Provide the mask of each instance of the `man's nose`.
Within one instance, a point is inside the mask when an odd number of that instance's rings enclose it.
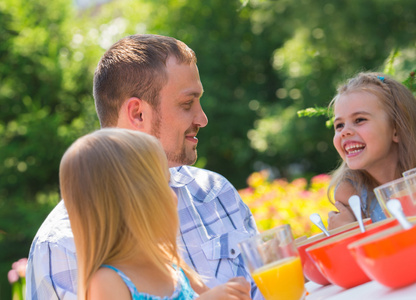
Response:
[[[199,127],[205,127],[208,123],[208,119],[204,111],[203,110],[201,105],[199,103],[199,107],[197,113],[195,117],[194,123]]]

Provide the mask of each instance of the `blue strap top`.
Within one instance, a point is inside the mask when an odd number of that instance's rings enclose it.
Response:
[[[127,286],[131,294],[133,300],[188,300],[195,299],[198,295],[191,287],[188,279],[182,269],[177,270],[178,278],[177,284],[173,293],[171,297],[161,297],[144,293],[138,292],[135,286],[131,280],[120,270],[110,265],[103,264],[101,267],[109,268],[115,271],[120,276]]]
[[[365,218],[371,218],[371,219],[373,223],[379,221],[386,219],[386,217],[381,207],[374,194],[372,192],[370,195],[371,198],[369,198],[369,194],[367,188],[363,187],[360,192],[361,208]],[[353,186],[357,191],[359,190],[357,184],[351,180],[347,179]],[[370,201],[370,206],[368,210],[368,207]]]
[[[379,221],[386,219],[386,217],[379,203],[373,193],[372,196],[369,209],[368,208],[368,193],[367,189],[363,188],[361,191],[361,206],[362,210],[367,218],[369,217],[371,218],[373,223]]]

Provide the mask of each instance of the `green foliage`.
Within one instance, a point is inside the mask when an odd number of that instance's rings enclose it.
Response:
[[[85,54],[77,49],[73,23],[74,13],[71,3],[65,0],[50,1],[40,0],[35,1],[1,0],[0,5],[0,146],[0,228],[6,233],[0,236],[0,291],[7,291],[9,287],[6,275],[12,261],[19,257],[27,257],[30,244],[40,224],[50,210],[59,201],[58,182],[58,170],[60,158],[67,147],[77,136],[90,130],[94,121],[88,120],[84,106],[85,102],[91,101],[91,80],[90,63],[86,62]]]
[[[405,85],[414,93],[416,93],[416,88],[415,75],[416,69],[411,72],[410,71],[409,77],[402,83]]]
[[[330,119],[326,121],[326,127],[331,128],[333,125],[333,119],[332,112],[328,108],[315,106],[314,108],[309,108],[301,110],[297,112],[298,117],[315,117],[319,116],[326,115],[330,117]],[[400,52],[396,49],[394,49],[389,56],[386,62],[386,65],[384,69],[383,73],[394,77],[395,71],[394,63],[400,55]],[[412,93],[416,93],[415,73],[416,69],[410,72],[408,77],[402,82]]]
[[[164,6],[169,8],[156,11],[148,27],[150,31],[173,36],[186,42],[196,53],[198,57],[198,65],[205,92],[201,102],[209,120],[209,124],[199,132],[198,136],[201,142],[198,147],[198,154],[200,158],[196,164],[221,173],[238,186],[243,186],[248,175],[253,169],[253,163],[256,159],[256,150],[251,147],[247,135],[256,119],[262,102],[273,101],[279,80],[270,63],[270,53],[282,43],[287,34],[282,30],[282,34],[271,34],[271,28],[261,34],[261,27],[254,28],[251,19],[253,11],[250,7],[244,7],[239,0],[226,1],[218,0],[196,1],[159,1],[154,2],[159,7]],[[276,32],[281,30],[272,29]]]
[[[332,131],[326,128],[330,123],[324,114],[315,118],[297,118],[295,113],[309,107],[316,108],[325,108],[335,94],[337,85],[359,72],[368,70],[379,71],[386,65],[384,61],[393,50],[400,49],[400,55],[394,60],[395,78],[401,81],[413,70],[416,61],[415,52],[414,35],[416,31],[416,17],[409,12],[416,4],[412,1],[387,1],[369,0],[364,7],[360,1],[318,1],[300,0],[298,1],[251,1],[246,5],[265,17],[256,21],[264,27],[272,26],[277,29],[279,20],[276,12],[284,10],[283,22],[291,27],[290,36],[273,52],[272,64],[280,79],[280,83],[276,91],[276,97],[273,102],[260,101],[260,110],[267,112],[254,123],[254,128],[248,136],[258,153],[255,157],[270,166],[278,168],[282,176],[290,179],[303,173],[319,174],[328,172],[335,168],[338,162],[338,156],[332,145]],[[276,120],[273,126],[262,120]],[[271,14],[276,17],[267,18]]]
[[[398,49],[393,49],[390,54],[386,62],[386,64],[383,73],[388,74],[393,76],[395,72],[394,64],[395,60],[399,57],[400,53]]]
[[[298,117],[314,117],[318,116],[327,115],[329,114],[328,109],[329,108],[321,107],[315,107],[313,108],[308,108],[303,110],[299,110],[297,113]],[[325,124],[327,128],[331,128],[333,125],[333,118],[328,119]]]
[[[6,276],[12,262],[20,257],[27,257],[32,240],[39,227],[47,215],[60,199],[58,170],[61,157],[69,145],[78,137],[99,127],[92,96],[92,80],[94,71],[99,59],[106,49],[120,38],[139,30],[146,31],[146,18],[150,13],[150,4],[144,4],[139,1],[124,1],[123,5],[114,3],[81,11],[77,11],[72,2],[67,0],[57,0],[52,2],[44,0],[25,1],[19,0],[0,0],[0,148],[0,248],[0,294],[6,298],[10,295],[10,287]]]

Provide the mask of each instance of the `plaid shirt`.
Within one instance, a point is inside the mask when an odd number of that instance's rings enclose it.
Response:
[[[41,226],[36,235],[31,245],[26,273],[26,295],[27,299],[35,300],[54,299],[63,299],[68,300],[77,299],[77,265],[75,253],[75,246],[67,212],[62,200],[52,211]]]
[[[180,221],[180,234],[178,238],[178,243],[185,261],[201,275],[206,284],[210,287],[223,283],[236,276],[244,276],[252,285],[252,299],[263,299],[244,265],[237,243],[257,233],[255,222],[248,208],[242,201],[234,187],[222,176],[213,172],[189,166],[183,166],[178,168],[171,168],[171,186],[178,196],[178,210]],[[26,276],[27,292],[27,299],[76,299],[77,283],[77,270],[74,241],[66,209],[62,200],[54,209],[43,223],[35,237],[30,250]]]

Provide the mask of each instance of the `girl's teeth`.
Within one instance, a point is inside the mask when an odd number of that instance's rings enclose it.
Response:
[[[348,151],[348,154],[352,154],[357,153],[361,151],[361,149],[358,149],[354,150]]]

